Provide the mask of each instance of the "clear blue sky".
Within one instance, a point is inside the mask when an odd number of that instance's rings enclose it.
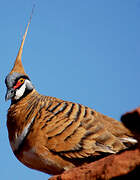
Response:
[[[4,99],[6,90],[4,82],[6,76],[12,68],[24,32],[30,15],[33,3],[36,2],[36,7],[25,44],[23,56],[23,62],[26,72],[30,77],[37,90],[41,93],[45,95],[53,96],[67,100],[81,103],[97,110],[118,120],[123,113],[133,109],[140,105],[140,100],[139,96],[140,90],[140,0],[49,0],[44,0],[40,1],[28,0],[21,1],[17,0],[12,1],[7,0],[1,1],[0,8],[0,89],[0,157],[1,161],[0,170],[0,179],[7,180],[23,180],[27,179],[42,180],[47,180],[49,175],[27,168],[18,161],[13,154],[9,145],[6,124],[6,115],[10,102],[6,103]]]

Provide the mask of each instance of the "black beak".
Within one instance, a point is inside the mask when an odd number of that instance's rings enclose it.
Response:
[[[13,98],[15,94],[15,91],[12,87],[11,89],[7,89],[7,92],[5,97],[5,101],[9,101],[8,100]]]

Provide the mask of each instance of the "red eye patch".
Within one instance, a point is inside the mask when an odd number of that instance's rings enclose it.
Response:
[[[17,89],[22,83],[18,81],[17,84],[12,88]]]
[[[14,87],[12,88],[16,89],[21,86],[24,82],[25,79],[22,78],[19,80],[18,81]]]

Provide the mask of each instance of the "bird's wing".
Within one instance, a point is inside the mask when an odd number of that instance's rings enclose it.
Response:
[[[123,127],[121,123],[113,119],[103,115],[91,109],[80,104],[62,101],[58,102],[50,102],[46,109],[46,113],[43,118],[44,122],[42,128],[46,136],[46,147],[50,150],[57,153],[61,154],[63,156],[70,158],[81,158],[90,156],[99,155],[103,153],[115,153],[127,147],[124,144],[121,139],[123,136],[127,138],[127,130]]]

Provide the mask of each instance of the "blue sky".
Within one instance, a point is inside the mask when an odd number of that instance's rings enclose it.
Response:
[[[30,77],[37,90],[44,95],[54,96],[63,99],[83,104],[93,108],[100,112],[119,120],[122,114],[135,108],[140,105],[139,93],[140,91],[140,12],[140,0],[53,0],[31,1],[26,0],[18,1],[19,0],[10,1],[6,0],[1,2],[0,11],[0,64],[0,122],[1,172],[0,179],[13,180],[23,180],[31,178],[35,180],[44,180],[48,179],[48,175],[28,168],[21,164],[14,156],[9,145],[6,124],[6,115],[10,102],[4,102],[6,88],[4,83],[5,77],[11,69],[17,54],[18,49],[30,15],[34,1],[36,6],[25,44],[23,55],[23,63],[26,72]]]

